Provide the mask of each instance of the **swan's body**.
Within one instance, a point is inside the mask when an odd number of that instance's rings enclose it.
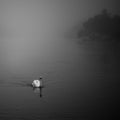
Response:
[[[33,80],[32,85],[32,86],[37,88],[42,86],[42,81],[39,79],[42,79],[41,76],[40,78],[36,80]]]
[[[32,86],[35,87],[40,87],[41,85],[41,84],[40,80],[35,80],[32,82]]]

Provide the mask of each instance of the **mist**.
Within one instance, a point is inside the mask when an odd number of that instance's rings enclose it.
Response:
[[[45,61],[49,62],[51,61],[54,65],[55,58],[59,58],[57,56],[61,57],[65,57],[64,53],[68,48],[68,43],[65,44],[66,38],[64,38],[64,33],[68,31],[69,31],[70,28],[91,16],[92,16],[98,13],[101,9],[106,8],[113,12],[118,12],[118,10],[114,8],[116,7],[116,3],[109,0],[105,0],[107,1],[102,0],[101,1],[97,0],[90,0],[92,1],[86,0],[65,0],[67,1],[61,0],[33,0],[1,0],[0,3],[0,66],[1,76],[8,76],[14,74],[27,74],[25,73],[33,74],[38,72],[39,70],[38,74],[40,74],[39,67],[40,69],[44,69],[45,65]],[[59,56],[61,52],[62,56]],[[53,66],[48,66],[51,67]]]
[[[114,54],[112,57],[112,50],[108,52],[110,55],[109,61],[113,64],[104,65],[102,62],[102,55],[107,49],[106,44],[104,44],[100,41],[84,41],[80,44],[82,38],[74,39],[74,34],[83,22],[99,13],[104,9],[106,9],[111,13],[120,14],[119,1],[117,0],[0,0],[0,94],[1,98],[0,103],[0,118],[3,119],[58,119],[76,118],[78,117],[82,119],[91,118],[109,115],[110,110],[112,114],[118,102],[116,102],[118,96],[117,81],[115,71],[112,67],[118,65],[113,61]],[[43,84],[45,87],[35,90],[31,85],[32,81],[39,78],[41,75],[43,78]],[[40,97],[39,93],[41,93],[43,97]],[[113,72],[115,76],[112,76]]]

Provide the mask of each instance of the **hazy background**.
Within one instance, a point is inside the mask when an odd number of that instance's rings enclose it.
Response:
[[[1,98],[0,103],[0,118],[8,118],[8,119],[14,115],[17,117],[26,116],[26,118],[33,116],[43,117],[43,118],[52,115],[56,115],[56,119],[65,115],[66,116],[90,116],[95,114],[100,116],[100,112],[104,111],[104,105],[106,109],[109,105],[108,100],[112,101],[114,97],[116,91],[112,92],[112,89],[107,87],[111,87],[113,83],[112,78],[110,81],[103,77],[105,68],[101,66],[100,59],[101,61],[100,55],[102,50],[105,50],[103,44],[100,42],[90,42],[90,41],[86,44],[78,44],[77,39],[73,38],[67,37],[69,33],[72,36],[73,32],[68,33],[76,26],[91,17],[101,12],[105,8],[111,13],[120,14],[120,7],[119,9],[120,2],[117,0],[0,0],[0,87],[0,94]],[[16,82],[17,86],[22,83],[22,81],[26,82],[30,84],[32,80],[37,78],[42,75],[46,84],[44,85],[46,86],[43,91],[44,97],[41,101],[31,92],[31,89],[21,87],[17,88],[15,84],[12,84]],[[12,87],[3,88],[3,85],[10,84],[11,82]],[[112,71],[108,72],[108,75],[112,76]]]
[[[37,68],[42,67],[44,67],[40,65],[39,67],[38,63],[44,61],[54,61],[55,58],[58,53],[57,52],[62,50],[62,49],[66,50],[67,46],[64,47],[59,45],[66,40],[64,39],[60,39],[63,38],[64,32],[68,31],[71,27],[77,24],[91,16],[93,16],[98,13],[104,8],[107,8],[110,12],[115,13],[119,13],[120,11],[118,1],[112,0],[33,0],[0,0],[0,67],[1,65],[0,70],[2,74],[1,77],[4,77],[6,73],[7,76],[11,74],[23,73],[23,74],[29,71],[30,75],[34,72],[33,69],[37,71]]]

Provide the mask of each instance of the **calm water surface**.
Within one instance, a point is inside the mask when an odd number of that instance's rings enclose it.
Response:
[[[116,90],[116,79],[113,83],[113,78],[105,76],[104,74],[109,74],[113,72],[105,72],[105,68],[102,66],[100,54],[103,52],[100,52],[102,47],[99,43],[99,45],[92,43],[84,44],[80,45],[72,41],[65,41],[57,44],[53,50],[54,54],[50,54],[39,60],[39,62],[35,63],[34,66],[31,66],[30,71],[18,72],[12,73],[8,75],[7,72],[3,71],[4,77],[2,76],[0,80],[0,119],[3,120],[45,120],[49,119],[50,120],[59,120],[82,119],[80,120],[87,119],[98,119],[105,115],[107,117],[112,110],[108,105],[115,106]],[[36,79],[39,75],[43,75],[43,81],[44,87],[41,89],[33,89],[30,85],[33,79]],[[37,69],[34,68],[37,67]]]

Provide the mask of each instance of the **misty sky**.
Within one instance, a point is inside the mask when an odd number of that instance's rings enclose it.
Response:
[[[0,66],[2,66],[0,70],[6,69],[10,71],[14,69],[15,70],[17,70],[17,68],[24,67],[25,64],[33,63],[41,59],[42,59],[43,56],[46,56],[53,53],[51,52],[57,50],[55,46],[57,45],[57,42],[60,42],[60,39],[56,39],[58,35],[59,37],[70,28],[78,23],[86,19],[91,16],[93,16],[101,11],[102,9],[107,8],[110,12],[115,13],[120,13],[119,4],[118,0],[65,0],[0,0]]]

